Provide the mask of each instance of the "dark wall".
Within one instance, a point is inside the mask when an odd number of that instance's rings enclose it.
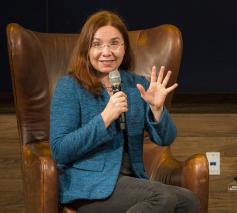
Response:
[[[116,11],[124,18],[129,30],[151,27],[163,24],[173,24],[179,27],[183,35],[184,45],[184,49],[180,75],[178,80],[179,84],[177,91],[179,93],[237,93],[237,84],[236,80],[237,76],[237,61],[235,58],[237,47],[237,24],[236,5],[235,0],[226,1],[210,0],[168,1],[154,0],[147,0],[142,2],[136,1],[107,0],[87,1],[72,0],[68,1],[56,0],[34,1],[24,1],[10,0],[0,10],[0,30],[0,92],[8,92],[12,90],[10,80],[5,33],[6,23],[15,22],[33,30],[45,32],[61,32],[65,33],[78,32],[88,15],[95,11],[102,9],[107,9]]]
[[[0,8],[0,95],[11,94],[12,90],[11,83],[9,68],[8,54],[7,50],[6,27],[7,24],[13,22],[18,23],[31,29],[38,31],[45,31],[46,22],[46,18],[45,1],[39,1],[25,0],[21,1],[13,0],[5,1],[3,2]]]

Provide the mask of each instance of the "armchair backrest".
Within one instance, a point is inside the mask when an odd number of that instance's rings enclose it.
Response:
[[[18,124],[19,134],[22,145],[42,141],[48,141],[49,137],[49,113],[51,97],[57,81],[67,70],[68,64],[75,44],[80,34],[55,34],[35,32],[24,28],[17,24],[12,23],[7,26],[7,31],[9,58],[11,70],[16,113]],[[173,71],[172,77],[169,83],[173,84],[177,79],[182,53],[182,39],[180,31],[174,25],[163,25],[158,27],[142,30],[133,31],[129,32],[132,47],[135,57],[135,67],[134,71],[138,74],[143,75],[149,78],[152,65],[156,65],[158,69],[162,65]],[[173,93],[166,99],[166,106],[170,108]]]

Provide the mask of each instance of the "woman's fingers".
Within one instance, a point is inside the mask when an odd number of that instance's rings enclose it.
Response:
[[[145,91],[146,92],[144,88],[141,84],[138,84],[136,85],[138,90],[139,90],[142,97],[146,96],[145,95]]]
[[[127,96],[124,92],[120,91],[118,92],[115,93],[115,95],[114,93],[112,97],[115,98],[122,97],[126,97],[127,99]]]
[[[166,89],[167,93],[168,93],[174,90],[178,85],[176,82],[175,84],[167,88]]]
[[[156,66],[152,66],[151,77],[151,82],[156,82],[157,78],[156,75],[157,77],[156,72]]]
[[[116,105],[114,106],[119,107],[128,107],[127,103],[125,102],[119,102],[114,104]]]
[[[128,107],[127,98],[126,94],[120,91],[120,92],[115,93],[112,97],[111,95],[111,103],[113,104],[116,109],[117,110],[121,112],[124,112],[128,111]]]
[[[115,105],[118,104],[123,103],[127,104],[127,99],[124,97],[119,98],[114,100],[113,101]]]
[[[165,66],[161,66],[158,76],[157,83],[160,83],[161,84],[163,79],[165,68]]]
[[[163,86],[166,87],[170,78],[170,77],[172,73],[171,71],[168,71],[162,83]]]

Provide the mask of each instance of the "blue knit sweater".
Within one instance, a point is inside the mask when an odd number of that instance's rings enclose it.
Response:
[[[67,203],[77,199],[102,199],[107,197],[113,192],[120,170],[123,152],[123,145],[124,141],[122,135],[115,122],[114,122],[106,129],[101,114],[110,98],[107,92],[103,90],[101,97],[95,97],[91,94],[82,86],[72,76],[66,75],[58,81],[52,100],[51,106],[50,127],[50,142],[52,155],[57,164],[59,173],[60,199],[60,203]],[[145,178],[143,160],[143,146],[144,130],[146,129],[149,133],[150,138],[153,142],[163,146],[169,145],[174,141],[176,134],[176,129],[166,109],[164,110],[159,123],[152,121],[153,117],[148,105],[141,97],[136,85],[138,83],[142,84],[146,89],[149,84],[145,78],[126,71],[120,71],[122,81],[121,85],[128,98],[128,112],[126,113],[128,137],[128,151],[133,171],[138,178]]]

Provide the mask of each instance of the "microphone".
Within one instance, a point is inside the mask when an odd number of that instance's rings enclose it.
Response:
[[[121,79],[120,74],[118,70],[116,70],[109,73],[109,79],[112,85],[113,93],[114,95],[117,92],[121,91],[121,85],[120,87],[121,81]],[[119,118],[120,129],[123,130],[127,129],[126,128],[126,120],[125,113],[122,113]]]

